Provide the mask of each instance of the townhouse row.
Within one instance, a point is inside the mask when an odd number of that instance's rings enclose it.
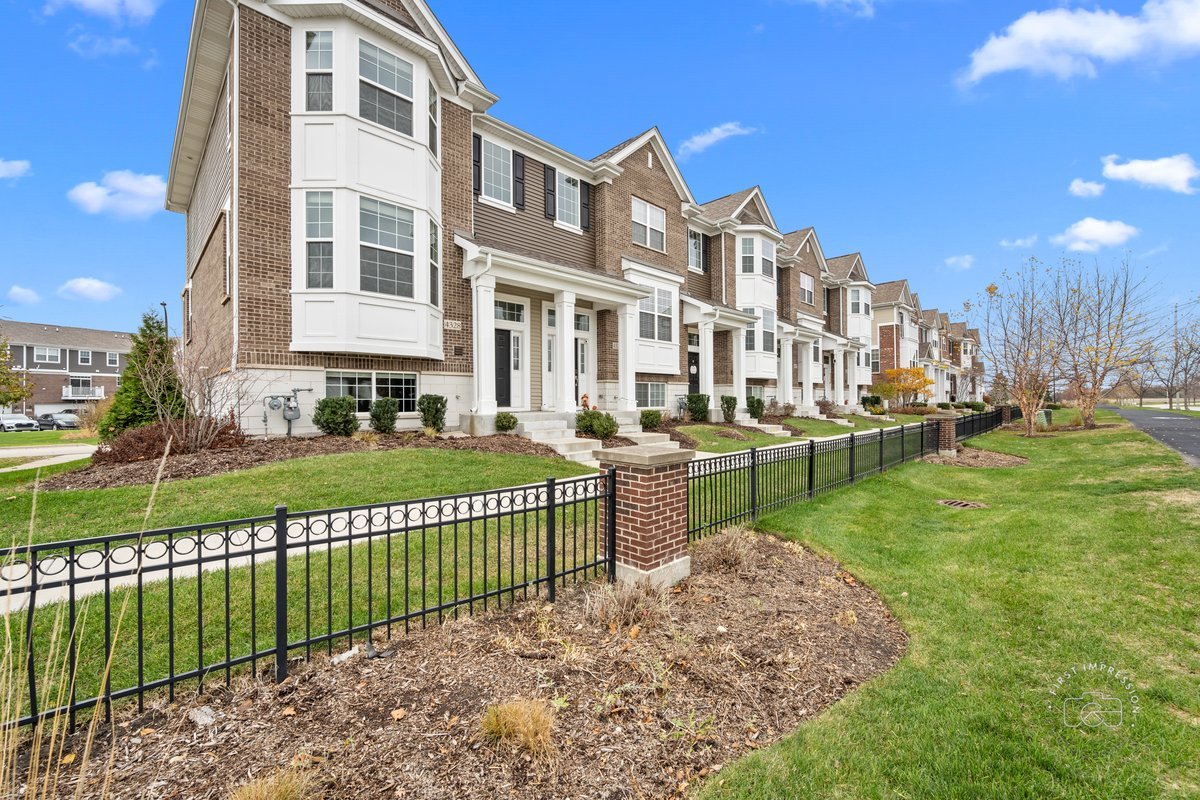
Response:
[[[873,285],[860,254],[826,258],[815,230],[781,228],[758,186],[704,203],[695,198],[656,127],[591,158],[577,156],[494,117],[490,93],[425,3],[418,0],[197,0],[168,186],[167,207],[186,214],[186,281],[182,292],[185,342],[220,356],[222,369],[252,385],[251,397],[297,392],[304,433],[316,398],[351,395],[364,415],[375,397],[395,397],[405,424],[417,425],[416,397],[432,392],[449,398],[448,424],[477,434],[491,431],[497,412],[570,415],[584,403],[628,415],[643,407],[674,410],[688,393],[707,393],[714,418],[722,395],[762,397],[812,414],[821,398],[852,407],[889,366],[920,365],[937,383],[937,400],[977,397],[981,384],[970,331],[921,306],[904,282]],[[259,405],[246,404],[241,423],[251,433],[282,433],[286,422]]]
[[[9,363],[29,390],[28,398],[4,410],[14,413],[36,415],[80,410],[88,405],[112,397],[119,385],[132,345],[130,333],[5,320],[0,320],[0,346],[7,344]]]

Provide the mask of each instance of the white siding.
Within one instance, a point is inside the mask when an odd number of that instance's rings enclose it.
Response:
[[[190,275],[202,253],[217,218],[230,197],[231,173],[228,96],[228,82],[222,88],[216,112],[199,170],[195,190],[187,216],[186,250],[187,274]]]

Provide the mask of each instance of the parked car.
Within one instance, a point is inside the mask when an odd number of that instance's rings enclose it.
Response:
[[[65,412],[40,414],[37,419],[40,430],[78,430],[81,426],[81,421],[79,417],[73,414]]]
[[[0,431],[7,432],[30,431],[39,431],[39,424],[35,421],[27,416],[16,414],[5,414],[0,416]]]

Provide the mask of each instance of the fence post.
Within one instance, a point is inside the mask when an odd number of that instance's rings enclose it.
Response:
[[[284,681],[288,676],[287,580],[287,521],[288,517],[286,505],[276,505],[275,510],[275,678],[277,683]]]
[[[810,438],[809,443],[808,477],[809,485],[809,496],[810,500],[815,498],[816,482],[816,441]]]
[[[885,472],[885,459],[884,436],[884,429],[879,429],[879,457],[878,464],[880,473]]]
[[[851,483],[854,483],[856,478],[856,456],[855,435],[852,431],[849,435],[849,479]]]
[[[900,442],[901,456],[900,463],[904,463],[906,459],[905,425],[902,423],[900,427],[900,436],[901,444]]]
[[[607,510],[607,528],[606,535],[608,563],[607,568],[609,582],[613,583],[616,579],[616,535],[617,531],[616,518],[617,472],[616,467],[610,467],[608,471],[609,478],[608,485],[608,496],[606,500]]]
[[[758,497],[757,464],[757,448],[752,447],[750,451],[750,511],[752,521],[756,521],[758,513]]]
[[[547,586],[547,597],[550,602],[555,602],[556,596],[556,491],[556,480],[553,476],[546,479],[547,501],[546,554]]]

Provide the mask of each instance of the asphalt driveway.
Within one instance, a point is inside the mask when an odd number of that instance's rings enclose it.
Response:
[[[1187,463],[1194,467],[1200,467],[1200,418],[1156,409],[1123,408],[1119,407],[1114,409],[1128,421],[1161,443],[1179,452]]]

